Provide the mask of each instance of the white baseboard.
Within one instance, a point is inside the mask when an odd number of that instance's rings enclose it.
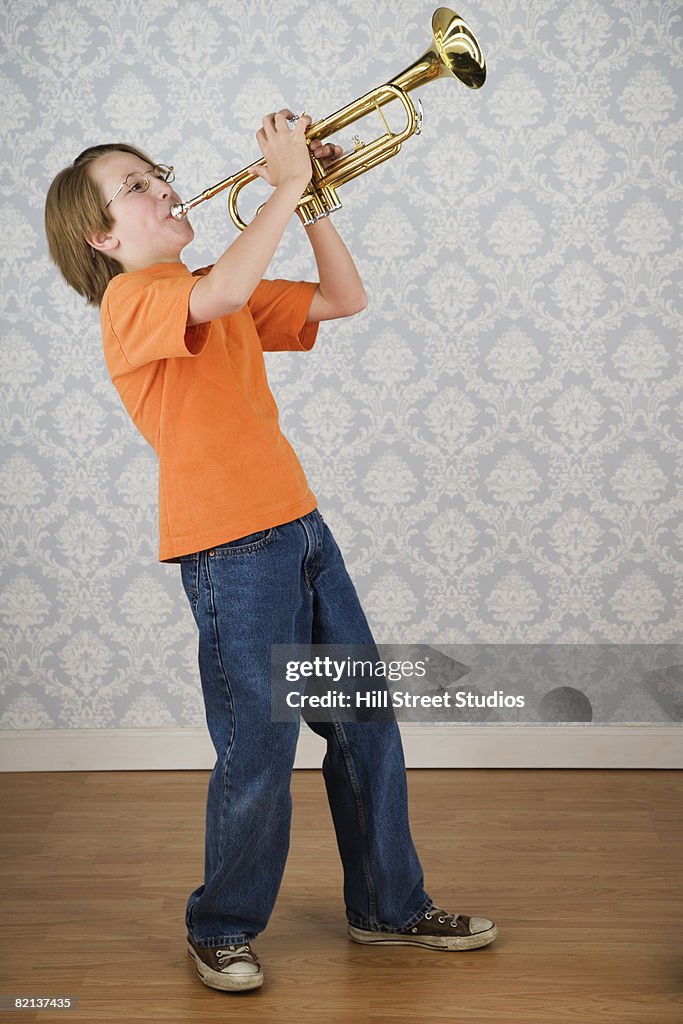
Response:
[[[683,768],[683,729],[679,726],[638,725],[596,726],[590,724],[481,726],[406,724],[400,725],[407,768],[633,768],[678,769]],[[156,770],[212,769],[216,757],[206,728],[181,728],[25,730],[0,730],[0,771],[9,772]],[[294,768],[319,768],[325,752],[325,742],[302,723]]]

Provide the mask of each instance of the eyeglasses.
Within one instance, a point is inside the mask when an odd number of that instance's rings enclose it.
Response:
[[[150,184],[150,177],[155,177],[169,183],[173,182],[175,178],[174,167],[161,164],[156,164],[151,169],[147,176],[139,172],[132,172],[128,174],[117,190],[105,206],[106,209],[125,187],[131,192],[139,194],[147,191]]]

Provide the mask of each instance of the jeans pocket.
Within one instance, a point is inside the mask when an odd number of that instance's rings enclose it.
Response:
[[[277,534],[277,527],[270,527],[244,536],[214,547],[208,550],[208,555],[212,557],[226,557],[253,553],[263,549],[273,541]]]

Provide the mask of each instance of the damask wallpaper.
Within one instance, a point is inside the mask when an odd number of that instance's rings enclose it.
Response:
[[[526,645],[663,645],[681,642],[681,565],[681,86],[683,7],[672,0],[479,0],[459,10],[481,41],[488,67],[487,83],[477,92],[443,78],[414,93],[425,107],[424,127],[396,157],[340,189],[343,206],[333,220],[356,260],[370,300],[366,311],[349,319],[323,323],[311,353],[267,353],[267,369],[282,421],[341,548],[379,643]],[[430,45],[433,4],[411,2],[208,0],[6,0],[0,7],[2,46],[2,397],[3,674],[0,725],[5,730],[203,724],[194,625],[176,566],[157,563],[156,458],[128,418],[106,373],[96,313],[65,286],[48,257],[42,223],[45,192],[53,175],[89,144],[125,140],[176,166],[176,189],[186,198],[259,157],[255,136],[264,114],[286,105],[320,119],[397,74]],[[680,706],[651,687],[624,686],[613,679],[588,694],[594,713],[611,722],[680,720]],[[220,197],[194,211],[195,242],[184,255],[191,268],[213,262],[237,235]],[[294,217],[267,276],[315,280],[315,262],[303,228]],[[350,126],[335,139],[346,149],[385,130],[377,116]],[[403,127],[403,116],[392,105],[383,109],[393,129]],[[670,697],[682,683],[673,671],[662,684]],[[256,185],[245,207],[263,200]],[[541,704],[526,720],[545,720]]]

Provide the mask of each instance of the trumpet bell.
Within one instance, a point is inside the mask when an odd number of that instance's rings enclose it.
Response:
[[[486,80],[486,63],[480,46],[474,34],[465,21],[454,11],[442,7],[435,11],[432,18],[432,46],[418,59],[392,79],[392,83],[407,92],[433,79],[452,76],[471,89],[479,89]]]
[[[486,65],[481,48],[476,38],[463,19],[446,8],[440,8],[433,14],[432,25],[435,45],[440,58],[454,76],[467,86],[477,90],[484,84],[486,77]]]

